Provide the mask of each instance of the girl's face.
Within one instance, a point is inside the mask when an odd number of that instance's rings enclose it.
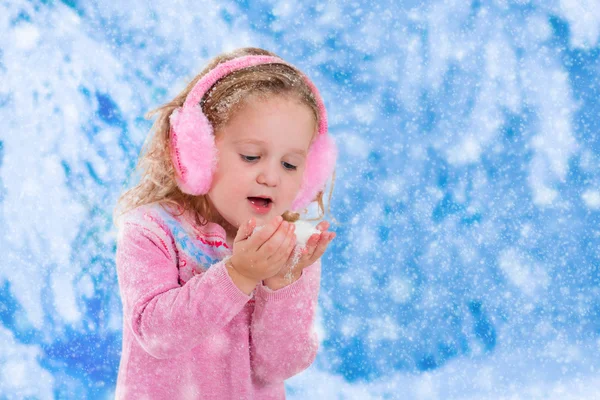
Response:
[[[218,165],[208,196],[211,206],[223,219],[217,222],[223,226],[230,241],[235,237],[238,227],[251,217],[255,218],[257,226],[266,224],[276,216],[289,209],[300,188],[305,167],[306,158],[311,141],[316,132],[316,123],[312,109],[296,100],[281,95],[264,99],[252,98],[241,107],[217,133],[216,145],[219,157]],[[248,197],[269,197],[273,200],[267,213],[258,212]]]

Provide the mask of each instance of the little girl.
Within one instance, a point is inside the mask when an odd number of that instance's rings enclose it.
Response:
[[[151,113],[159,116],[138,163],[142,181],[120,197],[115,219],[119,230],[116,261],[123,312],[123,346],[116,391],[117,399],[285,399],[284,380],[308,368],[316,357],[318,342],[313,326],[320,284],[320,258],[336,234],[327,231],[329,224],[323,220],[299,253],[292,220],[312,202],[317,202],[321,218],[324,214],[323,191],[334,170],[337,148],[327,132],[326,111],[317,89],[304,74],[272,53],[257,48],[244,48],[215,58],[175,99]]]

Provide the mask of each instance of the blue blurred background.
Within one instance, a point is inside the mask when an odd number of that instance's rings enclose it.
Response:
[[[93,1],[0,1],[0,376],[0,399],[113,398],[120,354],[122,315],[114,262],[115,233],[110,214],[122,189],[136,182],[133,167],[151,124],[142,114],[172,98],[216,54],[239,47],[256,46],[272,50],[305,71],[320,88],[330,115],[330,130],[340,149],[332,207],[337,238],[324,257],[321,298],[316,328],[322,344],[316,361],[309,369],[285,383],[290,399],[592,399],[600,389],[600,140],[600,4],[599,0],[393,1],[316,2],[262,1]]]

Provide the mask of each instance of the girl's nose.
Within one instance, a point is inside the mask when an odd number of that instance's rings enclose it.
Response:
[[[264,184],[268,186],[275,186],[278,184],[279,178],[276,168],[270,165],[265,165],[258,175],[257,180],[258,184]]]

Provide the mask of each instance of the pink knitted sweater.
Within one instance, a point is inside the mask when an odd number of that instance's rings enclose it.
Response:
[[[119,230],[116,259],[119,285],[123,308],[123,343],[116,392],[116,399],[285,399],[284,380],[306,369],[316,357],[318,342],[313,326],[320,283],[320,261],[304,269],[301,277],[292,284],[275,291],[259,284],[249,297],[233,283],[223,263],[233,253],[225,241],[225,231],[220,225],[212,223],[202,227],[195,224],[191,216],[173,217],[158,205],[139,207],[125,214],[118,222]]]

